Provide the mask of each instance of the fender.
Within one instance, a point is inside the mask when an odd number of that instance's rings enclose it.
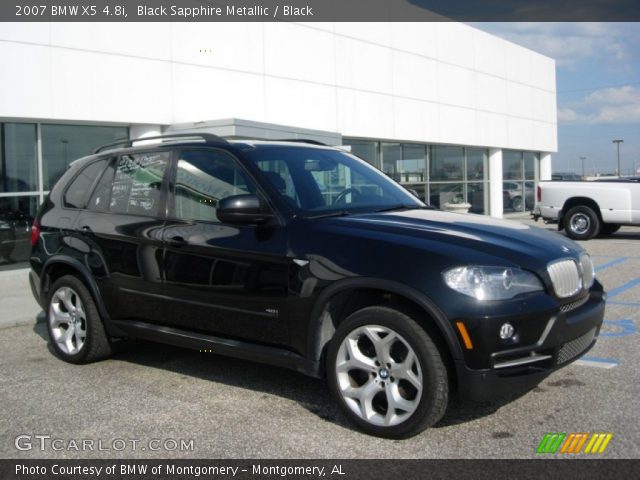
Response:
[[[320,359],[324,345],[322,339],[323,312],[329,300],[335,295],[347,290],[359,288],[369,288],[385,290],[406,298],[412,301],[425,310],[434,320],[445,340],[450,353],[455,360],[463,358],[462,350],[452,325],[434,302],[422,293],[401,283],[389,280],[365,277],[341,279],[325,289],[318,298],[313,308],[308,332],[308,344],[309,360],[319,366]]]
[[[74,269],[81,276],[83,281],[88,288],[93,297],[105,327],[110,335],[118,336],[119,332],[114,329],[107,311],[101,294],[93,277],[89,272],[88,268],[79,260],[69,256],[63,255],[54,255],[45,261],[40,278],[40,293],[44,296],[45,292],[46,282],[48,278],[48,272],[55,264],[64,264]]]

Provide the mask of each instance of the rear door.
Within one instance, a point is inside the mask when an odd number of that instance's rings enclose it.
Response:
[[[168,216],[163,236],[166,245],[165,258],[165,291],[168,301],[165,322],[173,327],[226,337],[285,346],[287,339],[285,302],[288,292],[288,264],[286,258],[286,227],[280,225],[258,226],[228,225],[220,223],[216,215],[216,208],[219,201],[227,196],[245,194],[258,194],[256,185],[234,156],[223,150],[208,148],[192,148],[179,151],[173,170],[174,174],[169,197]]]
[[[165,177],[172,154],[170,150],[125,154],[114,158],[94,188],[86,209],[78,217],[75,228],[89,247],[86,253],[86,262],[95,277],[104,299],[107,310],[113,319],[135,319],[160,323],[164,315],[164,301],[162,297],[162,228],[164,224],[167,185]]]

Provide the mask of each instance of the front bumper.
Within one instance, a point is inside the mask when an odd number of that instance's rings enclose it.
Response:
[[[458,381],[458,392],[462,397],[477,400],[486,400],[507,395],[522,393],[534,387],[552,372],[575,361],[592,348],[598,337],[604,316],[606,295],[599,284],[586,297],[576,302],[572,309],[565,308],[550,315],[538,339],[526,345],[498,350],[488,355],[487,361],[489,368],[471,369],[467,361],[460,359],[455,362]],[[503,317],[498,322],[509,321]],[[487,328],[492,328],[494,334],[496,325]]]

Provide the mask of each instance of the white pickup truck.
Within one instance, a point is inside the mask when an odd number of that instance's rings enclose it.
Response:
[[[640,177],[598,181],[548,181],[540,182],[537,188],[536,205],[532,214],[536,222],[540,217],[547,223],[557,223],[559,231],[563,229],[570,238],[578,240],[587,240],[598,235],[608,235],[617,231],[621,225],[633,225],[640,226]]]

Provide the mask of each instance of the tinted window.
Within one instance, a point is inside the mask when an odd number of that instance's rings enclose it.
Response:
[[[64,206],[72,208],[83,208],[91,189],[97,178],[103,171],[107,163],[108,159],[102,159],[87,166],[76,176],[67,189],[64,196]]]
[[[109,202],[109,211],[116,213],[124,213],[149,216],[157,216],[159,209],[162,180],[168,164],[170,156],[170,152],[147,152],[142,154],[124,155],[118,159],[114,173]]]
[[[106,211],[108,208],[115,168],[114,167],[114,162],[112,161],[108,168],[105,171],[94,189],[90,199],[87,205],[87,209],[95,211]]]
[[[174,194],[173,216],[182,219],[217,222],[216,211],[218,203],[221,199],[229,196],[253,193],[255,189],[233,157],[224,152],[215,150],[193,150],[189,151],[182,151],[179,159]]]

